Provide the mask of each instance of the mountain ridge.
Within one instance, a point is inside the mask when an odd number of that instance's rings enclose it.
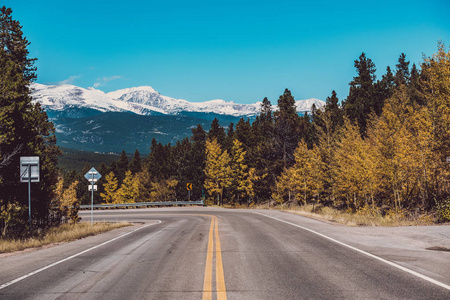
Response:
[[[36,83],[31,84],[33,100],[39,102],[45,109],[58,110],[64,110],[68,108],[81,107],[93,109],[102,112],[130,112],[141,115],[152,115],[156,114],[175,115],[185,112],[214,113],[221,115],[242,116],[254,116],[259,114],[261,102],[249,104],[239,104],[232,101],[227,101],[220,99],[211,100],[202,102],[192,102],[182,99],[176,99],[168,96],[164,96],[149,86],[144,86],[122,89],[106,93],[100,90],[93,88],[83,88],[73,85],[66,84],[60,85],[47,85]],[[326,104],[324,101],[314,98],[303,100],[296,100],[297,112],[310,112],[313,104],[318,108]],[[277,111],[277,106],[273,104],[273,110]]]

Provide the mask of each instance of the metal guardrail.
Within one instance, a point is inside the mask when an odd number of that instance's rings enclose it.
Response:
[[[200,201],[177,201],[155,202],[141,202],[133,203],[111,204],[95,204],[94,203],[93,208],[99,209],[104,208],[121,208],[151,206],[170,206],[191,205],[200,205],[205,206],[205,204],[203,200],[198,200]],[[80,209],[90,209],[92,205],[80,205]]]

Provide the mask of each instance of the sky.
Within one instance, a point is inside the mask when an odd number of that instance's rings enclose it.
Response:
[[[439,40],[450,46],[450,0],[366,1],[327,0],[293,1],[239,0],[189,1],[175,0],[145,1],[89,0],[66,1],[56,0],[3,0],[1,4],[13,9],[13,18],[21,22],[24,34],[30,42],[30,57],[37,58],[37,82],[44,84],[71,84],[86,88],[93,87],[106,92],[137,86],[150,86],[163,95],[195,102],[219,99],[241,103],[254,103],[266,97],[274,104],[287,87],[297,100],[315,98],[325,100],[334,89],[341,101],[348,96],[349,83],[357,73],[353,63],[363,51],[376,64],[378,80],[385,73],[387,65],[394,69],[400,54],[405,53],[408,61],[421,65],[424,55],[428,57],[437,51],[437,44]]]

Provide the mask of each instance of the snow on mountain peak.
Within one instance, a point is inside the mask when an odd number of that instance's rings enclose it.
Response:
[[[149,115],[154,113],[171,114],[171,115],[183,112],[198,112],[213,113],[236,116],[255,115],[259,113],[261,102],[250,104],[239,104],[229,101],[218,99],[202,102],[190,102],[161,95],[150,86],[144,86],[128,88],[106,93],[100,90],[93,88],[86,89],[68,84],[60,85],[45,85],[33,82],[32,87],[33,91],[32,95],[34,100],[39,102],[45,107],[55,110],[62,110],[68,107],[86,107],[101,111],[127,111],[143,115]],[[324,105],[324,101],[312,98],[313,99],[301,100],[296,101],[296,105],[299,112],[310,111],[313,103],[318,108]]]

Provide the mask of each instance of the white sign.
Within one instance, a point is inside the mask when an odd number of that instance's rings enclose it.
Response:
[[[449,163],[450,163],[450,157],[446,157],[446,162]]]
[[[23,156],[25,157],[20,157],[20,181],[23,182],[28,182],[29,180],[32,182],[39,182],[40,180],[39,161],[39,157],[37,156]]]
[[[88,185],[88,191],[92,191],[92,185]],[[94,191],[97,191],[97,185],[93,185]]]

